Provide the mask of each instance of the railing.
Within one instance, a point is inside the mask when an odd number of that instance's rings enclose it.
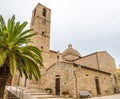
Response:
[[[24,90],[21,89],[15,86],[6,86],[6,89],[8,93],[7,97],[9,98],[7,99],[25,99],[23,98],[24,96]]]

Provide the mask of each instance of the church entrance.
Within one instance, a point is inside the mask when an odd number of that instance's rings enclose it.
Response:
[[[56,95],[60,95],[60,76],[58,74],[55,79],[55,89]]]
[[[95,83],[96,87],[97,95],[100,95],[101,94],[100,90],[99,81],[98,77],[95,77]]]

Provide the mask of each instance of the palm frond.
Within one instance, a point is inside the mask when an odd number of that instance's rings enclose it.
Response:
[[[6,25],[4,20],[2,16],[0,14],[0,31],[1,29],[4,30],[6,29]]]
[[[0,66],[4,66],[6,60],[8,60],[9,63],[6,64],[8,65],[11,75],[13,75],[15,70],[17,69],[19,72],[21,76],[25,75],[26,79],[32,79],[34,76],[37,81],[40,77],[41,76],[39,66],[43,66],[43,62],[41,54],[41,51],[37,48],[33,46],[28,46],[27,43],[29,43],[31,39],[32,35],[33,36],[37,34],[30,34],[28,33],[32,31],[32,29],[24,30],[27,24],[27,22],[19,23],[21,22],[15,22],[15,16],[13,15],[8,21],[6,26],[5,22],[2,16],[0,14]],[[24,46],[22,45],[27,44]]]
[[[7,57],[7,51],[2,49],[0,49],[0,67],[4,65],[5,63],[5,61]]]
[[[37,78],[36,80],[40,78],[40,73],[37,63],[29,58],[29,57],[22,55],[22,59],[23,59],[26,65],[26,70],[28,71],[29,79],[31,79],[32,75],[33,73],[34,75],[34,77]]]
[[[9,53],[9,59],[10,71],[11,75],[13,76],[15,70],[16,64],[16,58],[14,54],[15,53]]]
[[[34,60],[42,66],[43,66],[42,61],[43,63],[43,60],[41,56],[41,52],[37,47],[31,46],[25,46],[23,49],[24,52],[22,53],[28,56],[32,59]]]
[[[11,35],[13,30],[14,30],[15,19],[15,15],[13,15],[11,19],[8,20],[7,30],[9,34],[10,35]]]

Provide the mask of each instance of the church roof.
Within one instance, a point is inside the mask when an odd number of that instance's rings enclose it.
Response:
[[[76,67],[86,68],[87,69],[99,72],[111,75],[111,73],[103,70],[97,69],[90,67],[84,65],[78,64],[71,62],[60,61],[56,63],[55,63],[48,68],[47,71],[52,68],[52,67],[57,65],[59,64],[71,64]],[[60,66],[62,65],[59,65],[59,67]],[[65,66],[66,65],[64,65],[64,66]],[[69,67],[68,66],[68,68],[69,68]]]
[[[71,44],[69,44],[67,49],[63,51],[62,55],[64,56],[62,57],[69,55],[71,55],[81,57],[80,53],[75,49],[73,49]]]

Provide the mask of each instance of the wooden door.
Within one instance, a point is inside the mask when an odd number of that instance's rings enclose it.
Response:
[[[56,95],[60,95],[60,78],[56,78],[55,81],[55,85]]]
[[[98,95],[102,94],[101,93],[100,91],[99,80],[98,78],[95,78],[96,90]]]

